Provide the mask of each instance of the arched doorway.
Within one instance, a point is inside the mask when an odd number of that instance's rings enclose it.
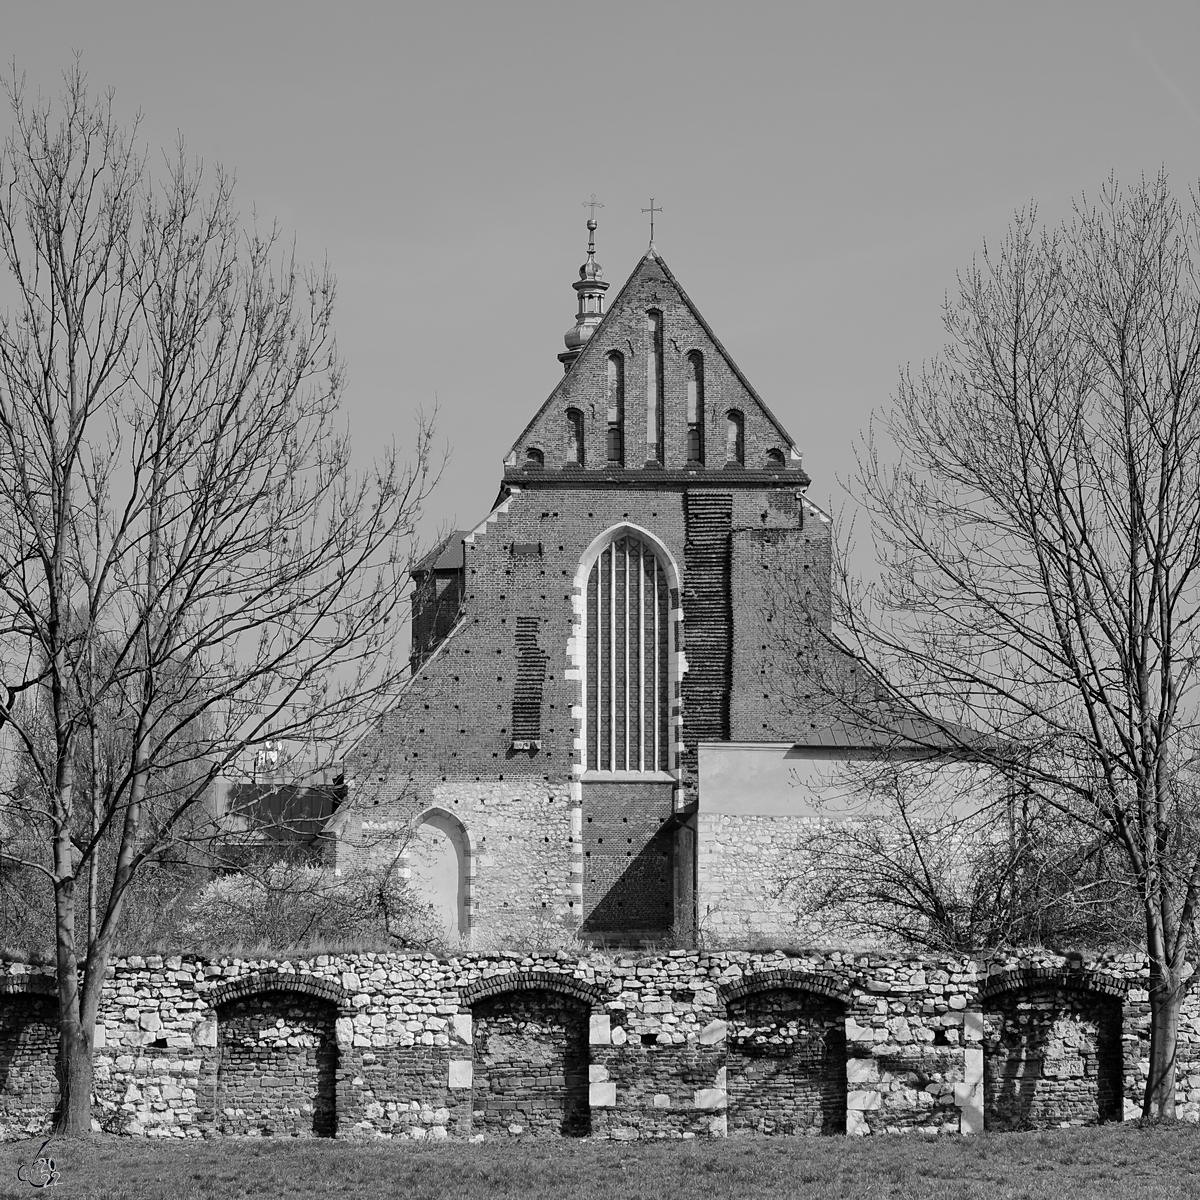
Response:
[[[423,813],[413,825],[404,856],[410,888],[417,899],[432,908],[439,928],[452,939],[469,936],[472,920],[474,872],[471,841],[465,826],[452,813],[440,808],[432,808]]]

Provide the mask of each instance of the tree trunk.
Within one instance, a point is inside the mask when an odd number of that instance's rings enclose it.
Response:
[[[91,1134],[91,1100],[93,1077],[92,1039],[86,1035],[77,1020],[64,1015],[60,1023],[59,1053],[57,1067],[60,1096],[54,1131],[58,1136],[70,1138],[85,1138]]]
[[[1149,1074],[1146,1083],[1142,1112],[1143,1119],[1156,1121],[1175,1120],[1175,1092],[1176,1058],[1181,1010],[1186,991],[1186,981],[1179,978],[1177,972],[1166,971],[1151,955],[1150,972],[1150,1005],[1151,1009]]]
[[[55,1133],[61,1137],[85,1138],[91,1133],[91,1098],[93,1074],[92,1047],[93,1036],[81,1000],[78,962],[75,950],[75,882],[70,864],[71,845],[65,831],[56,840],[56,857],[61,877],[55,884],[57,986],[59,1010],[59,1040],[56,1070],[59,1086],[59,1102],[55,1119]]]

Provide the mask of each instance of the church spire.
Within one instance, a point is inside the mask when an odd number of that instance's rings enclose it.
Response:
[[[564,339],[567,350],[557,356],[567,371],[592,335],[602,319],[604,308],[604,294],[610,285],[603,279],[602,269],[595,260],[595,244],[594,237],[597,224],[594,214],[596,208],[604,206],[593,197],[584,204],[592,210],[587,223],[589,237],[586,262],[579,268],[579,280],[572,285],[578,296],[578,306],[575,325],[567,332]]]

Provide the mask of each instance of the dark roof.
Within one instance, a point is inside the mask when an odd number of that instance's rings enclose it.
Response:
[[[283,842],[304,841],[320,835],[329,818],[335,813],[345,797],[346,791],[343,784],[315,785],[264,783],[238,783],[230,789],[229,812],[245,819],[255,831],[265,834],[271,840]]]
[[[789,733],[795,747],[811,749],[922,750],[970,754],[973,748],[982,751],[992,749],[994,740],[986,735],[955,724],[939,724],[924,718],[893,716],[882,713],[877,721],[832,721]]]
[[[455,530],[440,542],[414,566],[411,573],[415,575],[427,573],[431,570],[435,572],[462,570],[464,563],[463,539],[471,531],[463,530]]]

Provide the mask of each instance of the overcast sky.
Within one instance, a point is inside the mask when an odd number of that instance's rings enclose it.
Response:
[[[616,288],[646,248],[649,198],[661,205],[656,244],[678,278],[804,453],[816,500],[841,508],[838,480],[853,471],[853,443],[874,410],[888,405],[900,365],[928,358],[941,346],[940,303],[985,239],[998,240],[1015,208],[1036,200],[1045,219],[1060,219],[1082,192],[1095,193],[1111,171],[1125,181],[1166,168],[1179,194],[1200,179],[1200,5],[1189,3],[623,3],[345,3],[63,4],[38,1],[5,5],[3,47],[34,90],[53,91],[76,49],[94,89],[114,88],[119,113],[143,112],[143,136],[156,148],[183,136],[192,154],[235,172],[242,214],[280,221],[307,260],[327,259],[339,278],[338,340],[349,367],[348,415],[363,457],[385,440],[409,441],[413,411],[437,400],[453,459],[430,509],[430,526],[477,523],[497,493],[503,454],[562,373],[556,357],[575,311],[571,284],[585,251],[586,198],[600,198],[598,259]]]

